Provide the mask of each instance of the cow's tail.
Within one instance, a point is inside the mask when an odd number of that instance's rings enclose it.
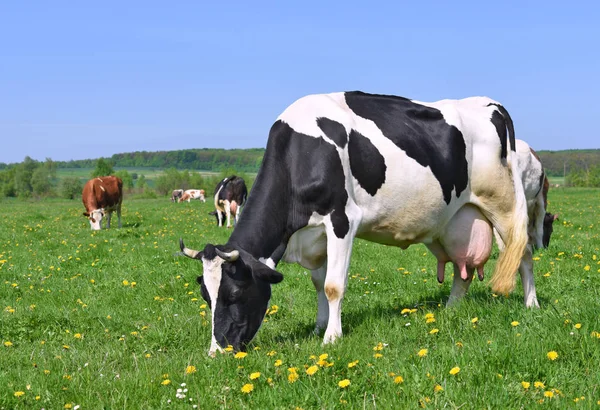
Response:
[[[507,159],[514,189],[514,205],[507,228],[506,237],[504,238],[505,247],[503,252],[500,252],[498,260],[490,283],[493,291],[500,294],[508,294],[513,290],[515,285],[516,273],[518,269],[528,242],[528,234],[527,236],[528,223],[527,204],[523,185],[518,167],[516,152],[514,126],[511,118],[508,112],[501,104],[493,103],[503,117],[508,131],[508,141],[510,148],[507,153]]]

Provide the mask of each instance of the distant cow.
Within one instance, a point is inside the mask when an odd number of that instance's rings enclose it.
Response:
[[[184,190],[182,189],[177,189],[172,191],[171,201],[174,202],[179,202],[180,198],[183,196]]]
[[[248,194],[246,185],[244,179],[233,175],[225,178],[217,184],[214,193],[214,202],[216,210],[210,213],[211,214],[216,216],[218,225],[219,227],[223,226],[223,219],[226,215],[227,221],[227,228],[231,227],[230,219],[232,214],[234,218],[234,224],[236,224],[240,215],[241,208],[245,203]]]
[[[244,350],[263,322],[271,294],[271,285],[283,281],[283,275],[274,269],[280,261],[296,262],[309,269],[317,294],[316,331],[325,329],[323,343],[335,342],[342,334],[342,303],[348,282],[348,274],[354,237],[403,248],[418,243],[430,243],[438,238],[454,215],[467,203],[477,207],[498,232],[506,245],[499,254],[491,284],[496,294],[510,293],[527,241],[527,209],[523,187],[515,160],[514,122],[501,104],[484,96],[426,103],[395,96],[346,92],[302,97],[285,109],[271,128],[263,160],[241,219],[224,245],[206,244],[201,251],[188,248],[180,241],[180,248],[185,255],[202,262],[204,274],[198,278],[202,296],[212,310],[211,355],[231,344],[235,350]]]
[[[101,230],[103,217],[107,215],[107,223],[106,228],[110,228],[111,215],[113,211],[117,210],[119,228],[121,228],[121,208],[123,196],[122,193],[123,182],[120,178],[113,176],[104,176],[91,179],[85,184],[82,195],[82,201],[86,209],[83,215],[89,218],[90,225],[92,230]]]
[[[206,202],[205,197],[205,191],[202,189],[187,189],[183,194],[179,200],[179,202],[181,202],[185,201],[189,202],[193,199],[197,199],[203,202]]]

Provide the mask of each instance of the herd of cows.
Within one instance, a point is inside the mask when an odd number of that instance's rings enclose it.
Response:
[[[281,114],[271,128],[263,161],[249,197],[243,178],[233,176],[223,179],[214,189],[215,214],[219,227],[233,219],[236,225],[225,245],[206,244],[202,251],[189,249],[179,240],[183,255],[203,262],[203,275],[198,277],[202,296],[212,310],[211,356],[230,344],[236,350],[245,350],[261,325],[269,303],[272,285],[283,281],[283,275],[274,269],[281,260],[298,263],[309,270],[317,293],[316,333],[325,329],[323,343],[332,343],[342,335],[341,306],[346,288],[353,241],[355,237],[404,249],[415,243],[424,243],[438,260],[438,281],[443,283],[445,263],[452,262],[454,269],[453,285],[447,304],[452,305],[466,294],[475,273],[483,280],[483,267],[491,254],[493,236],[501,250],[490,283],[495,292],[503,294],[513,291],[517,270],[520,274],[527,307],[538,307],[533,275],[533,251],[548,246],[553,223],[558,217],[546,211],[549,184],[538,156],[524,141],[516,140],[511,116],[501,104],[486,97],[475,97],[426,103],[395,96],[369,94],[359,91],[305,96],[293,103]],[[83,190],[83,200],[92,229],[98,229],[105,213],[110,227],[110,213],[116,210],[121,224],[122,183],[116,176],[90,179]],[[204,190],[174,190],[171,201],[205,200]]]

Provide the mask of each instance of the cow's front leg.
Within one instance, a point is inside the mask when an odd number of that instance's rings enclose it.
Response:
[[[106,215],[106,227],[107,229],[110,228],[110,224],[111,220],[112,212],[107,212]]]
[[[324,292],[328,301],[329,311],[329,315],[327,328],[325,332],[323,343],[326,344],[335,342],[342,334],[341,311],[342,303],[346,288],[353,241],[359,224],[362,213],[357,205],[351,205],[346,207],[345,213],[348,218],[348,229],[345,233],[338,224],[336,233],[331,220],[331,214],[327,217],[325,222],[327,238],[327,272],[325,280]],[[344,234],[341,238],[336,235],[338,234]],[[335,218],[337,223],[339,223],[339,219]]]
[[[464,297],[468,290],[473,278],[474,269],[470,268],[467,268],[468,276],[466,280],[462,280],[460,269],[456,263],[453,263],[454,268],[454,272],[453,283],[450,295],[446,305],[448,307],[455,305]]]
[[[324,289],[325,281],[327,270],[327,262],[324,265],[317,269],[311,271],[311,278],[317,293],[317,309],[316,324],[314,332],[318,335],[323,330],[327,328],[329,316],[329,304]]]
[[[537,299],[533,273],[532,245],[529,243],[523,256],[519,267],[519,271],[522,283],[524,294],[524,299],[526,307],[540,307]]]

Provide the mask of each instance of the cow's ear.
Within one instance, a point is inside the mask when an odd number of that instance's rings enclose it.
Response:
[[[283,275],[279,272],[270,268],[264,264],[260,262],[256,262],[252,267],[252,273],[255,279],[259,279],[266,282],[273,284],[280,283],[284,279]]]
[[[84,211],[83,216],[89,217],[91,215],[87,212],[85,212]]]

